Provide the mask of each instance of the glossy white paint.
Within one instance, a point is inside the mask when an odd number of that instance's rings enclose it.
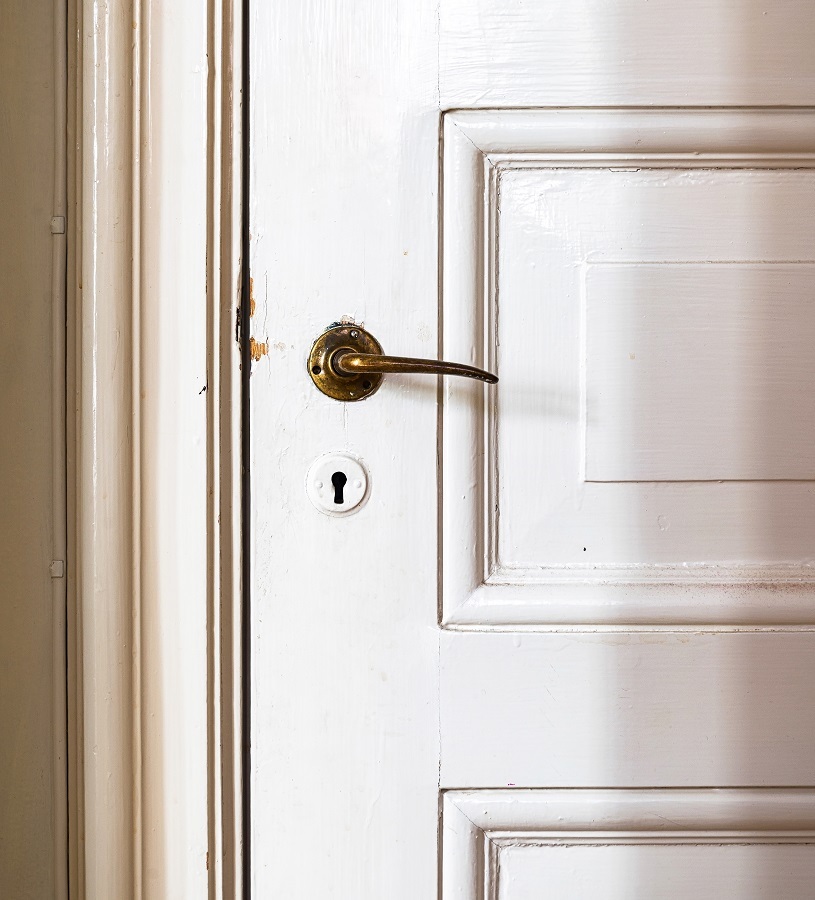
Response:
[[[326,326],[346,315],[365,321],[387,352],[432,357],[437,349],[437,172],[438,166],[437,11],[433,2],[398,3],[367,0],[339,5],[284,0],[252,6],[251,233],[255,307],[251,335],[269,348],[252,370],[252,707],[251,830],[252,897],[416,900],[435,896],[438,814],[436,569],[436,383],[420,377],[387,380],[371,400],[344,406],[317,391],[306,370],[307,351]],[[372,474],[370,501],[356,515],[333,519],[313,509],[304,480],[312,459],[341,448],[361,456]]]
[[[809,482],[815,475],[815,460],[810,456],[815,418],[815,400],[809,386],[815,382],[815,365],[808,352],[815,329],[815,306],[808,299],[815,272],[812,262],[701,262],[643,263],[588,263],[584,273],[584,362],[583,423],[585,447],[585,481],[610,482],[786,481]],[[811,536],[801,536],[796,554],[795,535],[800,533],[800,515],[796,515],[794,528],[764,556],[809,556]],[[815,196],[805,183],[794,188],[793,215]],[[743,538],[741,549],[729,549],[733,557],[762,554],[759,541]],[[788,209],[786,195],[777,202]]]
[[[815,761],[807,749],[815,742],[815,724],[809,711],[813,685],[812,632],[752,633],[649,632],[645,633],[465,633],[447,630],[441,637],[441,766],[439,777],[442,788],[485,786],[551,787],[614,785],[629,787],[673,786],[808,785],[815,782]]]
[[[344,5],[287,1],[252,7],[252,267],[257,305],[251,329],[259,351],[252,372],[252,890],[258,896],[409,899],[658,896],[684,900],[738,883],[758,897],[806,896],[812,873],[811,658],[813,651],[811,454],[809,333],[815,82],[811,53],[815,16],[808,3],[711,0],[675,5],[661,3],[367,2]],[[466,382],[389,377],[374,398],[344,406],[316,392],[304,364],[314,337],[345,314],[365,323],[387,350],[498,367],[496,391]],[[330,520],[313,509],[302,485],[311,460],[339,447],[364,457],[376,488],[358,516]],[[528,821],[506,817],[494,836],[485,809],[526,797],[535,809]],[[663,841],[659,816],[686,824]],[[607,835],[596,841],[593,824],[609,813]],[[755,793],[780,784],[798,793]],[[566,829],[574,848],[549,833]]]
[[[238,791],[236,741],[238,567],[238,355],[234,340],[239,241],[237,44],[236,4],[87,3],[78,10],[77,175],[72,191],[77,215],[71,288],[76,317],[75,531],[76,567],[71,576],[76,595],[75,693],[71,698],[76,727],[74,893],[89,898],[235,896],[239,854],[235,830]]]
[[[512,3],[505,0],[443,0],[439,5],[439,87],[442,108],[507,108],[537,106],[803,106],[812,105],[815,88],[815,60],[810,50],[815,27],[815,10],[809,0],[780,0],[770,6],[757,0],[692,0],[678,5],[639,0],[623,0],[610,6],[599,0],[554,0],[544,3]]]

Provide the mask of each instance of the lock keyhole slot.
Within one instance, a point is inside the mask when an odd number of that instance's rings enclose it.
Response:
[[[344,503],[344,489],[348,479],[345,473],[338,471],[332,475],[331,480],[334,487],[334,503],[340,505]]]

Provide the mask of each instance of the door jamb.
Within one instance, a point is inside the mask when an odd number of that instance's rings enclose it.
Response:
[[[241,179],[241,0],[176,0],[69,0],[68,183],[68,581],[69,845],[70,896],[82,899],[241,896],[241,630],[241,353],[234,334],[240,295]]]

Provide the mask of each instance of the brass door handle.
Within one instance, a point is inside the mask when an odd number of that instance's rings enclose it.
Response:
[[[497,383],[498,378],[485,370],[467,365],[435,360],[372,354],[362,354],[349,351],[338,351],[332,359],[333,367],[342,375],[353,375],[363,371],[382,374],[393,373],[421,373],[442,375],[446,374],[472,378],[491,384]]]
[[[333,325],[317,338],[309,354],[308,367],[311,378],[320,391],[334,399],[345,401],[357,401],[373,394],[378,389],[385,373],[412,373],[461,376],[493,384],[498,382],[497,376],[477,367],[444,361],[385,355],[379,342],[368,332],[359,326],[351,324]]]

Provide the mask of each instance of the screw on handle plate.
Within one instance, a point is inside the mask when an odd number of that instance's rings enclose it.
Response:
[[[379,342],[368,332],[359,326],[343,324],[329,328],[314,343],[308,361],[310,375],[318,389],[328,396],[341,401],[361,400],[377,391],[386,373],[414,373],[440,375],[456,375],[494,384],[498,382],[497,376],[473,366],[436,360],[389,356],[385,355]]]

